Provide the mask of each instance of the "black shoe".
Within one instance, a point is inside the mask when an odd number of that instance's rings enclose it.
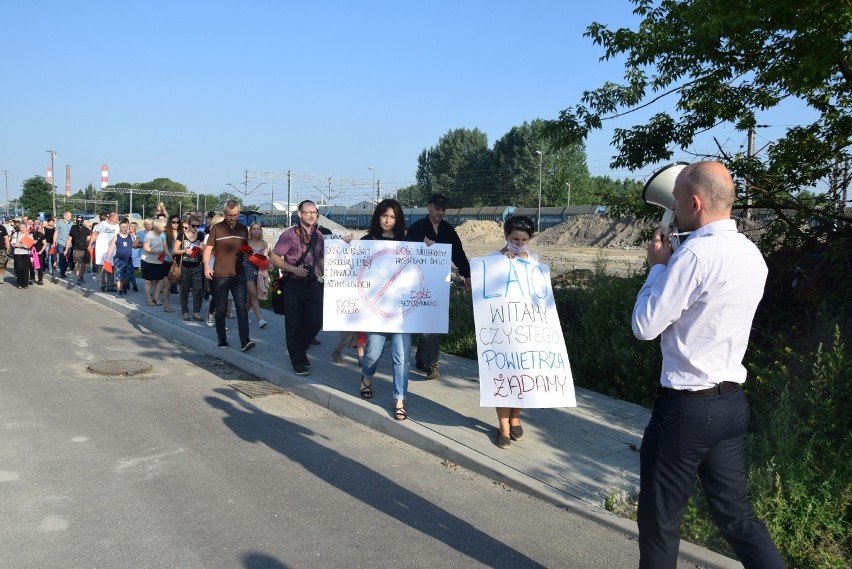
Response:
[[[220,340],[218,343],[219,348],[222,349],[227,349],[229,346],[227,340]]]
[[[522,425],[516,426],[510,426],[510,438],[517,441],[521,439],[524,433]]]
[[[436,380],[440,378],[439,367],[437,363],[436,364],[432,364],[426,377],[427,380]]]
[[[319,339],[313,338],[315,339],[311,340],[310,345],[321,345],[321,341],[317,340]]]
[[[252,349],[256,346],[256,342],[250,340],[241,346],[241,350],[242,352],[246,352]]]
[[[306,376],[310,374],[310,370],[306,368],[305,364],[298,363],[293,365],[293,370],[296,375],[302,376]]]
[[[420,370],[421,371],[426,372],[428,371],[425,365],[422,361],[423,360],[417,360],[415,364],[416,369]]]
[[[38,285],[43,286],[43,284],[44,284],[42,280],[39,280],[35,283]]]
[[[138,289],[135,285],[132,289],[133,292],[138,292]]]
[[[106,288],[105,286],[101,286],[100,289],[101,292],[106,292]]]
[[[496,441],[497,446],[502,449],[506,449],[510,448],[511,444],[511,439],[498,434]]]

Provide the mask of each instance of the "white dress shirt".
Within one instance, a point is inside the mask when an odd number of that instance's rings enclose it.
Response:
[[[755,311],[762,296],[768,270],[761,254],[757,247],[737,231],[735,221],[730,219],[713,222],[698,229],[673,253],[667,265],[658,264],[652,267],[645,283],[638,294],[632,317],[632,331],[638,339],[651,340],[660,335],[663,360],[660,381],[663,386],[681,390],[702,390],[725,381],[744,383],[747,371],[742,364]]]

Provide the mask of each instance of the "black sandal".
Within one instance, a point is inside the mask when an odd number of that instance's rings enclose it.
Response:
[[[372,388],[371,387],[371,382],[368,386],[365,382],[366,377],[362,375],[361,378],[361,385],[360,394],[362,398],[367,399],[371,399],[373,396]]]
[[[405,407],[399,407],[394,409],[394,416],[395,420],[400,421],[406,420],[407,418],[407,414],[404,408]]]

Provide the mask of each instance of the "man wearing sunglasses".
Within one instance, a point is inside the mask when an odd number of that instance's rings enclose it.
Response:
[[[428,213],[426,217],[411,224],[408,229],[405,239],[411,242],[422,242],[429,246],[435,243],[449,244],[452,248],[451,258],[459,273],[464,279],[466,291],[471,292],[471,271],[468,259],[463,249],[461,240],[453,227],[443,219],[449,202],[443,194],[434,193],[430,197],[427,204]],[[438,335],[423,333],[421,337],[416,351],[415,366],[422,371],[427,373],[426,379],[431,380],[440,378],[438,360],[439,356]]]

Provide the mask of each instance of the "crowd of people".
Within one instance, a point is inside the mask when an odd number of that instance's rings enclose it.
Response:
[[[637,297],[632,320],[633,333],[643,341],[660,337],[663,362],[657,396],[641,448],[640,487],[638,515],[640,567],[674,567],[677,559],[680,523],[696,477],[700,478],[715,522],[745,567],[785,567],[765,525],[757,519],[746,494],[743,441],[748,425],[748,406],[741,388],[747,376],[742,362],[755,310],[762,296],[767,270],[759,250],[738,232],[730,212],[736,196],[731,174],[719,162],[702,162],[685,167],[674,182],[674,208],[682,243],[675,243],[666,231],[658,231],[647,249],[650,272]],[[70,211],[60,220],[8,219],[0,228],[0,284],[4,281],[8,257],[12,256],[17,288],[41,285],[46,272],[64,277],[72,269],[78,285],[83,284],[90,259],[101,291],[114,291],[119,298],[138,290],[134,274],[140,269],[147,303],[172,313],[170,294],[178,293],[184,320],[202,320],[202,301],[209,296],[208,325],[215,326],[220,348],[228,348],[226,320],[235,306],[241,351],[254,348],[249,332],[249,311],[253,311],[260,329],[266,325],[258,306],[269,285],[269,265],[280,270],[284,279],[286,348],[295,374],[303,376],[312,373],[307,351],[322,326],[324,238],[315,203],[308,200],[298,204],[299,222],[284,231],[270,251],[260,226],[239,224],[239,204],[229,201],[222,217],[209,213],[204,224],[200,212],[170,217],[162,204],[142,228],[111,212],[90,229],[79,215],[72,224]],[[375,207],[368,232],[362,239],[451,244],[452,260],[470,291],[470,266],[456,231],[443,219],[448,198],[434,193],[427,202],[428,215],[407,227],[400,203],[386,198]],[[361,370],[358,392],[365,400],[373,397],[373,378],[385,347],[390,342],[395,420],[405,420],[412,342],[411,333],[344,332],[331,358],[339,362],[343,348],[356,347]],[[504,223],[505,246],[493,254],[539,260],[527,247],[536,225],[526,216],[510,216]],[[523,436],[519,408],[497,408],[496,446],[505,449]],[[432,380],[440,378],[437,336],[421,334],[414,362]]]

